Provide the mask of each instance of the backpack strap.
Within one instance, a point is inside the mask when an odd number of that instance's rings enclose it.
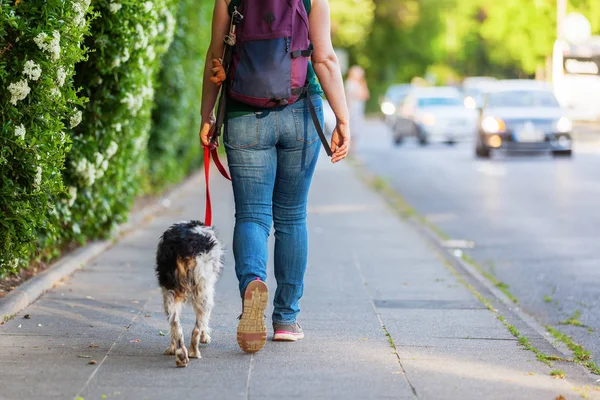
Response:
[[[331,157],[333,153],[322,128],[316,112],[316,110],[308,92],[308,84],[302,90],[307,93],[306,97],[308,101],[310,113],[313,121],[313,123],[316,129],[322,144],[328,156]]]
[[[293,60],[294,59],[301,57],[309,57],[312,55],[314,48],[313,44],[311,43],[309,46],[309,48],[305,50],[296,50],[291,52],[291,56]]]

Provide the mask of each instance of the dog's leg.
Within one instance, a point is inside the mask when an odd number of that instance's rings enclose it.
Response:
[[[196,356],[200,359],[199,343],[209,344],[211,340],[210,333],[209,322],[212,309],[214,305],[214,285],[207,285],[205,280],[205,285],[194,293],[193,303],[196,314],[196,323],[192,334],[191,357]]]
[[[169,323],[172,324],[174,317],[177,312],[175,305],[175,301],[173,293],[163,288],[163,293],[164,309],[166,314],[168,318]],[[176,343],[172,334],[171,335],[170,344],[168,348],[164,352],[165,355],[175,355]]]
[[[171,335],[171,344],[164,354],[174,354],[176,357],[176,365],[179,367],[186,367],[189,361],[187,348],[185,346],[183,332],[180,322],[180,318],[183,304],[183,300],[176,297],[173,293],[169,293],[166,305],[169,321],[171,328],[170,337]]]

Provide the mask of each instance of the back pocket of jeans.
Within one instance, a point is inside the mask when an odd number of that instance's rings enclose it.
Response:
[[[227,127],[224,141],[226,145],[236,148],[247,148],[255,146],[258,144],[259,132],[259,120],[256,114],[252,112],[252,114],[245,115],[229,119],[227,122]]]
[[[295,122],[297,134],[297,140],[306,143],[311,144],[319,139],[318,133],[314,124],[309,108],[292,109]],[[314,107],[321,126],[322,128],[324,119],[323,115],[322,106],[319,105]]]

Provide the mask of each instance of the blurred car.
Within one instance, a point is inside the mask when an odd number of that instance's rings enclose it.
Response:
[[[490,157],[492,151],[496,149],[514,151],[548,151],[557,156],[572,156],[572,123],[567,116],[567,111],[561,108],[553,93],[550,84],[531,80],[506,80],[500,81],[484,95],[485,103],[480,110],[479,125],[475,148],[476,157],[485,158]]]
[[[462,89],[464,97],[464,103],[467,108],[475,109],[481,107],[483,103],[483,95],[487,88],[493,85],[497,82],[496,78],[490,77],[468,77],[463,80]]]
[[[410,91],[413,85],[409,84],[399,84],[397,85],[393,85],[388,88],[384,97],[381,103],[381,110],[384,115],[385,121],[388,126],[392,127],[395,123],[397,117],[396,114],[399,107],[402,102],[406,96]]]
[[[393,141],[396,145],[400,145],[406,137],[412,136],[416,137],[422,146],[432,142],[444,142],[448,144],[453,144],[459,141],[470,140],[476,131],[477,119],[477,114],[476,110],[465,108],[461,92],[453,87],[423,87],[412,89],[402,103],[398,119],[394,127]]]

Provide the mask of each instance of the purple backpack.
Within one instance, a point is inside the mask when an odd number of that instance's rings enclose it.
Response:
[[[229,97],[243,103],[260,108],[270,108],[294,103],[305,90],[308,64],[313,49],[308,36],[309,30],[308,15],[301,0],[241,0],[239,12],[245,17],[237,28],[237,39],[229,72],[230,83],[229,88]]]

